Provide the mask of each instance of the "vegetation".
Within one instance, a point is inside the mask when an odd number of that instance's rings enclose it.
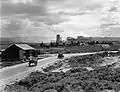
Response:
[[[103,55],[101,54],[94,54],[96,55],[93,54],[91,55],[77,56],[72,57],[68,59],[68,58],[64,60],[61,61],[61,60],[57,62],[53,63],[55,64],[50,65],[43,69],[44,72],[51,72],[53,70],[57,69],[61,67],[65,64],[70,66],[71,68],[80,67],[84,67],[82,68],[87,67],[89,67],[94,68],[98,66],[98,65],[104,61],[103,59]]]
[[[68,62],[68,63],[72,68],[77,67],[93,67],[93,68],[97,65],[103,62],[104,60],[103,61],[103,56],[100,54],[92,54],[90,55],[78,56],[70,58]]]
[[[33,72],[27,77],[24,79],[14,83],[15,84],[9,85],[7,85],[5,89],[6,92],[103,92],[106,90],[112,90],[115,92],[119,92],[120,88],[120,72],[115,69],[112,68],[107,66],[98,67],[96,64],[98,64],[102,62],[101,60],[102,56],[97,54],[98,55],[93,55],[79,56],[73,57],[69,59],[66,60],[68,60],[67,63],[73,68],[65,73],[61,71],[62,72],[53,72],[47,71],[47,73],[43,73],[39,71]],[[85,68],[83,68],[87,66],[89,67],[93,67],[95,69],[90,71]],[[55,65],[59,66],[59,63],[55,63]]]
[[[61,61],[61,60],[57,62],[55,62],[55,63],[44,68],[43,69],[44,72],[52,72],[50,71],[55,70],[63,66],[64,65],[64,61],[66,60]]]

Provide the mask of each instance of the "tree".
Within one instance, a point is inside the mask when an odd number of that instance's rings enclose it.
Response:
[[[54,47],[54,46],[53,42],[50,42],[50,47]]]
[[[99,44],[99,41],[96,41],[96,44]]]
[[[77,46],[81,45],[80,44],[79,40],[77,43]]]
[[[41,44],[40,42],[40,47],[44,47],[44,45],[43,40]]]
[[[58,41],[57,43],[56,41],[56,47],[60,46],[59,45]]]
[[[95,43],[95,41],[93,41],[89,42],[90,45],[94,45]]]

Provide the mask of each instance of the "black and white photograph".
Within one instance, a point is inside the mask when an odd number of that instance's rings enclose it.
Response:
[[[0,0],[0,92],[120,92],[120,0]]]

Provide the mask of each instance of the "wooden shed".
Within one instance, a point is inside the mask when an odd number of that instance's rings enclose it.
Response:
[[[27,52],[33,51],[36,50],[32,47],[26,44],[14,44],[10,46],[6,49],[5,50],[2,54],[2,60],[20,60],[24,59],[26,51]]]

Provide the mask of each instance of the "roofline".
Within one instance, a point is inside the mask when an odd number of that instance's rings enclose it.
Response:
[[[18,44],[13,44],[20,48],[21,49],[25,51],[30,50],[34,50],[36,49],[27,44],[25,44],[29,46],[34,49],[29,49],[25,50],[21,48],[18,46],[16,45],[20,45]]]
[[[21,49],[25,51],[30,50],[35,50],[35,48],[31,47],[34,49],[29,49],[25,50],[21,48],[18,46],[16,45],[18,44],[11,44],[11,45],[7,47],[4,51],[8,49],[10,47],[14,45],[15,45]],[[28,45],[28,44],[27,43],[27,45]]]

